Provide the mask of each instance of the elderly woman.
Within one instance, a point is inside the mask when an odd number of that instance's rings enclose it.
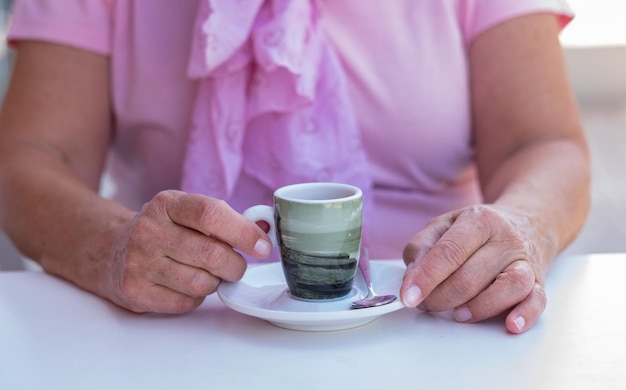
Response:
[[[365,226],[371,258],[403,258],[408,265],[399,293],[405,305],[431,311],[453,309],[457,322],[477,322],[506,312],[505,327],[514,334],[529,330],[545,308],[544,281],[553,258],[574,238],[584,222],[589,202],[589,166],[587,146],[564,68],[558,33],[573,15],[562,0],[391,0],[246,0],[150,0],[17,0],[8,40],[18,50],[14,72],[0,119],[0,214],[3,227],[24,255],[40,263],[44,269],[131,310],[178,313],[192,310],[222,282],[241,279],[248,261],[270,257],[271,247],[265,231],[239,214],[251,204],[268,202],[275,187],[297,181],[346,181],[362,186],[369,200]],[[100,188],[103,177],[113,184],[108,192]]]

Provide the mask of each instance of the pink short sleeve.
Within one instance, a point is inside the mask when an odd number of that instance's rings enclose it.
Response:
[[[18,40],[41,40],[68,45],[102,54],[109,54],[111,43],[111,22],[114,0],[81,0],[77,1],[53,0],[16,0],[11,19],[8,35],[9,45],[15,45]]]
[[[470,41],[487,29],[507,20],[522,15],[540,12],[549,12],[558,15],[561,28],[564,28],[573,18],[574,14],[568,3],[564,0],[468,0],[465,4],[465,35],[467,40]]]

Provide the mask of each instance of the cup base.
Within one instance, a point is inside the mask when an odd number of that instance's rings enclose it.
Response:
[[[334,302],[343,300],[356,298],[359,294],[359,291],[353,286],[348,293],[344,295],[330,298],[319,299],[317,298],[306,298],[293,295],[287,287],[284,293],[292,299],[303,302],[318,303],[330,302]]]

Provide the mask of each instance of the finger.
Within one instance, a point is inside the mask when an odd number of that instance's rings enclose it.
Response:
[[[203,269],[217,277],[229,281],[235,281],[240,279],[245,271],[247,264],[244,258],[226,243],[213,237],[207,236],[198,231],[170,222],[162,222],[163,218],[159,219],[158,206],[157,202],[156,210],[150,209],[141,212],[154,215],[136,219],[131,234],[135,239],[128,242],[128,253],[134,253],[136,258],[152,259],[169,258],[179,263]]]
[[[454,316],[457,321],[462,322],[477,322],[497,315],[509,309],[525,299],[530,293],[535,283],[535,275],[528,262],[519,260],[512,263],[502,271],[488,287],[475,297],[463,305],[458,307],[454,311]]]
[[[231,282],[237,281],[242,278],[247,266],[246,260],[229,245],[224,242],[187,228],[176,226],[175,228],[162,231],[163,240],[159,241],[162,246],[162,254],[173,261],[186,265],[204,270],[216,277]]]
[[[511,240],[507,241],[505,245],[494,239],[490,239],[490,241],[478,250],[456,271],[436,287],[432,291],[419,306],[422,310],[433,311],[441,311],[456,307],[472,299],[494,282],[503,269],[510,265],[512,259],[523,259],[523,254],[518,250],[518,246],[511,244]]]
[[[476,252],[446,279],[434,288],[429,295],[427,295],[418,307],[423,310],[436,312],[454,308],[470,300],[486,289],[491,284],[492,284],[504,266],[501,262],[502,254],[497,246],[485,245]]]
[[[222,279],[202,269],[186,265],[165,257],[151,261],[150,267],[146,272],[146,277],[149,282],[165,287],[177,292],[194,298],[198,298],[206,296],[214,292],[217,288]]]
[[[162,286],[154,285],[151,293],[150,302],[155,302],[157,306],[154,309],[150,308],[149,312],[169,314],[179,314],[186,313],[200,306],[205,300],[206,296],[197,297],[193,297],[183,294],[177,292]]]
[[[408,267],[403,279],[400,293],[404,304],[409,307],[414,307],[421,303],[437,286],[445,280],[464,264],[479,248],[487,242],[490,236],[488,228],[486,224],[477,223],[478,219],[475,214],[480,212],[471,207],[459,215],[449,229],[444,232],[434,246],[426,253],[421,261],[413,261],[413,265]]]
[[[505,325],[508,331],[517,334],[524,332],[532,327],[545,309],[547,304],[547,300],[544,287],[536,282],[530,294],[511,311],[507,316],[505,320]]]
[[[421,231],[415,235],[405,247],[402,256],[404,261],[407,266],[411,266],[412,263],[419,263],[423,258],[437,242],[441,237],[450,227],[457,215],[453,213],[449,213],[442,216],[435,218],[428,222],[426,226]]]
[[[154,197],[164,197],[158,200],[164,202],[167,214],[174,223],[194,229],[208,236],[212,236],[250,255],[262,258],[268,257],[272,249],[271,242],[262,228],[250,221],[234,210],[224,201],[197,194],[189,194],[178,191],[165,191]]]
[[[204,300],[205,296],[193,297],[187,295],[158,284],[148,283],[144,280],[127,278],[121,286],[121,291],[118,298],[112,300],[117,304],[130,310],[137,313],[142,313],[147,312],[177,314],[188,312],[199,306]]]
[[[417,234],[410,241],[403,250],[403,259],[407,267],[401,288],[401,298],[404,304],[409,307],[416,307],[423,299],[423,294],[421,288],[410,277],[410,275],[417,264],[420,264],[423,259],[430,250],[450,227],[454,221],[455,215],[450,213],[432,220]]]

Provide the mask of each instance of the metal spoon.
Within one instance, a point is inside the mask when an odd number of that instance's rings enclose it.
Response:
[[[366,297],[353,302],[350,309],[360,309],[380,306],[388,304],[396,300],[398,298],[394,295],[380,295],[375,292],[372,285],[369,262],[369,258],[360,259],[359,264],[359,268],[362,274],[368,290],[368,293]]]

